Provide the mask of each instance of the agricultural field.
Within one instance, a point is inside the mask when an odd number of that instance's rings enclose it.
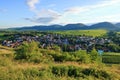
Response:
[[[69,31],[56,31],[55,33],[67,35],[83,35],[97,37],[98,36],[102,36],[106,34],[108,32],[105,30],[71,30]]]
[[[117,33],[120,34],[120,32]]]
[[[116,64],[120,64],[120,53],[111,53],[107,52],[109,53],[104,53],[102,56],[102,61],[105,63]]]

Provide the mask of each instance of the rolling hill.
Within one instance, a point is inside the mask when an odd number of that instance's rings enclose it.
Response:
[[[86,25],[82,23],[74,24],[68,24],[63,26],[61,25],[51,25],[47,26],[43,25],[33,26],[26,27],[16,28],[10,28],[7,30],[34,30],[43,31],[56,30],[84,30],[95,29],[99,29],[112,30],[119,30],[120,32],[120,23],[115,24],[108,22],[100,22],[102,23],[97,23],[90,26]]]
[[[116,26],[120,28],[120,23],[118,23],[114,25],[116,25]]]
[[[90,29],[100,29],[113,30],[117,30],[118,28],[116,25],[109,22],[101,22],[103,23],[92,24],[94,25],[90,26]]]

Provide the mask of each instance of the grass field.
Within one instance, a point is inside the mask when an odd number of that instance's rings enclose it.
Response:
[[[60,31],[54,32],[60,34],[74,35],[81,35],[94,36],[94,37],[98,36],[102,36],[106,34],[108,32],[105,30],[72,30],[68,31]]]
[[[120,34],[120,32],[117,33]]]
[[[105,64],[106,63],[117,64],[115,63],[120,64],[120,53],[105,53],[104,55],[103,53],[102,60]]]

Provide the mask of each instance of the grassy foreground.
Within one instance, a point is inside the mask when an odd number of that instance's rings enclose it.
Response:
[[[35,63],[30,61],[24,60],[26,59],[18,60],[14,59],[15,55],[14,56],[15,51],[13,49],[5,47],[0,46],[0,80],[120,80],[120,65],[105,65],[102,63],[87,63],[89,64],[73,61],[58,62],[44,61],[39,63]],[[50,53],[56,53],[52,50],[47,51]],[[44,52],[44,55],[46,51],[45,50],[41,50],[41,52]],[[45,57],[46,58],[45,56],[41,58],[43,59],[43,61]],[[58,52],[59,54],[59,51]],[[57,56],[57,53],[56,54]]]

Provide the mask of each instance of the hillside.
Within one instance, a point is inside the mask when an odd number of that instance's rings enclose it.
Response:
[[[86,54],[85,53],[81,53],[77,54],[76,52],[76,57],[77,58],[73,58],[74,57],[74,56],[70,56],[70,54],[66,53],[62,54],[60,51],[52,50],[39,49],[40,51],[40,53],[30,53],[28,54],[33,54],[30,59],[16,59],[15,57],[16,52],[13,52],[16,50],[11,50],[11,48],[7,48],[7,47],[0,46],[0,52],[2,52],[0,55],[0,80],[86,80],[84,79],[93,80],[119,80],[120,76],[119,77],[120,72],[119,68],[120,66],[116,64],[117,65],[109,64],[111,65],[106,65],[102,63],[91,63],[85,62],[81,63],[81,61],[74,61],[74,60],[74,59],[78,59],[78,55],[79,57],[81,56],[81,60],[82,58],[82,57],[87,59],[88,58]],[[65,59],[65,61],[61,62],[57,62],[51,59],[52,57],[53,56],[59,58],[58,60],[63,59]],[[32,46],[31,46],[34,50],[36,48]],[[8,54],[6,54],[6,52],[11,52]],[[28,49],[26,48],[27,52],[29,48]],[[34,51],[32,50],[31,50],[29,51]],[[19,54],[19,52],[16,53]],[[83,54],[81,55],[79,55],[79,54]],[[41,58],[38,57],[42,56],[41,57]],[[69,59],[70,57],[71,57],[71,59]],[[43,55],[38,55],[41,54]],[[55,54],[56,56],[53,55]],[[70,60],[72,60],[72,57],[73,61]],[[4,49],[4,53],[3,51]],[[23,53],[25,53],[24,51]],[[19,55],[18,57],[20,57]]]
[[[118,23],[114,25],[116,25],[116,26],[120,28],[120,23]]]
[[[26,27],[16,28],[10,28],[7,30],[36,30],[40,31],[38,30],[42,31],[46,31],[50,30],[48,31],[53,30],[82,30],[95,29],[99,29],[112,30],[120,30],[119,24],[113,24],[109,22],[102,22],[100,23],[94,24],[90,26],[87,25],[82,23],[74,24],[68,24],[63,26],[61,25],[51,25],[47,26],[43,25],[33,26],[28,27],[30,26]]]
[[[101,22],[103,23],[98,23],[91,26],[90,25],[90,29],[100,29],[113,30],[117,30],[119,28],[117,26],[109,22]]]

